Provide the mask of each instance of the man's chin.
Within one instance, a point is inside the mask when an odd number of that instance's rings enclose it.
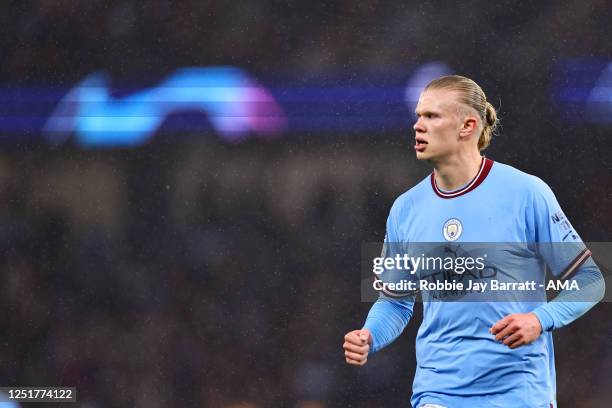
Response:
[[[429,154],[426,152],[421,152],[417,151],[416,154],[417,161],[418,160],[423,161],[428,160],[431,158]]]

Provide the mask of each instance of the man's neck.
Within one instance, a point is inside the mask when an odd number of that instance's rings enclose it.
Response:
[[[483,160],[479,152],[476,152],[463,155],[457,155],[434,163],[434,168],[435,180],[438,187],[443,190],[448,191],[456,190],[464,186],[472,180],[477,175]]]

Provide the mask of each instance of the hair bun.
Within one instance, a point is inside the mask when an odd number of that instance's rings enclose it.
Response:
[[[488,102],[486,102],[486,112],[485,118],[488,126],[493,127],[497,124],[498,119],[497,118],[497,113],[494,107]]]

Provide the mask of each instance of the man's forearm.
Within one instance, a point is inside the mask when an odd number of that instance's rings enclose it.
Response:
[[[414,299],[410,298],[400,299],[393,299],[380,297],[373,305],[368,314],[364,327],[370,331],[372,336],[372,342],[371,353],[381,349],[392,342],[401,334],[411,318],[413,311]]]
[[[556,298],[552,301],[535,309],[534,312],[540,321],[543,330],[551,330],[560,328],[569,324],[584,314],[599,302],[603,298],[605,291],[605,283],[602,275],[599,269],[591,259],[577,271],[575,276],[570,279],[574,281],[578,284],[579,290],[563,289]]]

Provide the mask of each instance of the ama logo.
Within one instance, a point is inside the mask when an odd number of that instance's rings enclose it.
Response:
[[[240,141],[249,136],[271,137],[283,131],[286,126],[286,117],[281,108],[267,90],[253,80],[241,69],[229,67],[209,67],[205,68],[184,68],[175,71],[154,87],[138,91],[121,98],[115,98],[110,94],[108,77],[102,73],[95,73],[87,77],[66,94],[45,124],[44,133],[47,140],[53,144],[65,143],[73,134],[77,143],[84,147],[93,148],[137,146],[148,142],[170,114],[202,112],[223,139],[233,142]]]

